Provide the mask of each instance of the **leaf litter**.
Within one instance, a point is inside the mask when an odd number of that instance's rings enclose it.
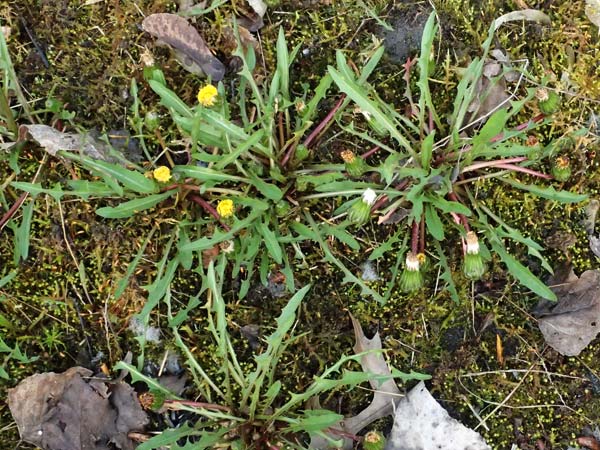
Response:
[[[492,449],[478,433],[464,426],[450,416],[428,391],[423,381],[427,377],[421,377],[421,381],[404,396],[392,378],[380,384],[371,381],[371,387],[375,392],[370,404],[358,414],[346,419],[331,427],[336,433],[329,436],[334,439],[344,436],[355,436],[374,421],[390,415],[394,415],[394,424],[385,450],[455,450],[459,449],[480,450]],[[366,337],[360,323],[350,314],[356,341],[353,349],[356,354],[363,353],[360,363],[363,371],[376,375],[392,375],[393,373],[382,355],[382,343],[378,332],[370,339]],[[318,436],[313,436],[309,447],[317,449],[327,448],[327,440]],[[353,440],[344,437],[342,449],[348,450],[353,448]]]
[[[179,53],[179,58],[182,62],[185,68],[193,72],[190,68],[198,68],[214,81],[219,81],[225,76],[225,66],[211,51],[200,34],[186,19],[175,14],[163,13],[149,15],[142,21],[142,29],[169,46]]]
[[[577,356],[597,335],[600,330],[600,270],[589,270],[582,273],[580,277],[576,276],[571,267],[556,270],[556,274],[550,284],[557,286],[553,288],[558,298],[557,302],[550,302],[543,300],[536,306],[534,313],[538,318],[538,325],[547,343],[562,355],[571,356]]]
[[[36,374],[25,379],[8,392],[8,404],[23,440],[46,450],[107,450],[111,449],[132,450],[137,446],[128,436],[129,431],[143,431],[148,421],[148,417],[141,407],[133,388],[122,381],[111,383],[106,380],[91,377],[93,372],[82,367],[73,367],[60,374],[52,372]]]

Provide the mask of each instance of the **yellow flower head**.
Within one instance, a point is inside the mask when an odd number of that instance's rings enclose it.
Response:
[[[171,174],[169,168],[165,166],[160,166],[153,171],[153,178],[159,182],[164,183],[168,182],[171,178]]]
[[[209,107],[214,105],[217,98],[218,94],[217,88],[209,84],[200,89],[197,96],[198,100],[201,105]]]
[[[232,200],[230,199],[226,199],[220,201],[217,206],[216,209],[218,213],[222,218],[226,218],[232,216],[234,212],[234,204]]]

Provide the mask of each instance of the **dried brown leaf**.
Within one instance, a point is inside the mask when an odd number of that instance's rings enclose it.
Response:
[[[116,447],[122,450],[133,450],[136,444],[128,438],[129,431],[142,431],[149,420],[139,404],[133,388],[121,382],[108,385],[97,379],[84,379],[92,375],[91,371],[81,367],[74,367],[59,375],[52,372],[34,375],[25,379],[14,388],[9,390],[8,397],[9,408],[16,422],[22,439],[45,450],[79,450],[83,449],[108,450]]]
[[[223,77],[225,73],[225,67],[221,61],[214,56],[202,37],[194,27],[184,18],[174,14],[162,13],[147,16],[142,23],[142,29],[175,49],[183,53],[184,56],[190,59],[189,65],[197,64],[207,76],[209,76],[215,81],[220,81]]]
[[[570,273],[565,282],[553,289],[557,295],[558,300],[554,306],[543,301],[536,308],[536,312],[539,317],[538,325],[547,343],[561,354],[569,356],[576,356],[593,340],[600,331],[600,270],[587,270],[578,279],[574,274]]]
[[[89,157],[102,161],[113,162],[113,158],[109,157],[109,150],[106,145],[87,134],[79,134],[63,133],[52,127],[45,125],[22,125],[20,128],[20,135],[21,139],[32,139],[40,145],[48,153],[55,157],[58,151],[80,152]]]
[[[350,435],[356,435],[372,422],[393,413],[394,405],[400,398],[400,392],[394,380],[390,379],[381,384],[374,381],[369,382],[375,393],[371,403],[357,415],[343,420],[338,426],[333,426],[333,428],[342,430]],[[371,339],[366,338],[360,323],[350,314],[355,334],[355,345],[353,349],[355,353],[369,352],[361,357],[361,365],[364,372],[380,375],[391,375],[391,371],[381,353],[382,346],[380,337],[378,333]],[[314,436],[311,441],[311,448],[327,448],[327,442],[319,436]],[[345,437],[343,449],[352,449],[353,441]],[[331,436],[338,439],[338,436]]]

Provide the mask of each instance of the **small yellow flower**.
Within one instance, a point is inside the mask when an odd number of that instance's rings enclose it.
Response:
[[[209,107],[214,105],[217,98],[218,94],[217,88],[209,84],[200,89],[197,96],[198,100],[201,105]]]
[[[158,181],[159,182],[164,183],[168,182],[171,178],[171,174],[169,168],[165,166],[161,166],[156,169],[153,172],[154,179]]]
[[[232,200],[230,199],[224,199],[226,200],[221,200],[218,204],[216,209],[218,213],[222,218],[226,218],[232,216],[234,212],[234,204]]]

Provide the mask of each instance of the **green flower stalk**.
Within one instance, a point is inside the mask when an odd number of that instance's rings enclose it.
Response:
[[[537,90],[535,95],[538,100],[538,105],[542,113],[549,115],[555,113],[558,109],[560,105],[560,96],[555,92],[542,87]]]
[[[464,257],[463,272],[466,277],[473,280],[476,280],[482,277],[486,270],[485,264],[481,255],[480,254],[480,249],[477,236],[473,231],[468,231],[466,237],[466,253]]]
[[[362,198],[354,203],[350,208],[348,214],[348,219],[352,222],[358,225],[362,225],[368,221],[371,215],[371,207],[375,202],[377,195],[375,191],[369,188],[362,193]]]
[[[566,181],[570,178],[572,171],[571,173],[570,159],[566,156],[557,156],[553,161],[551,171],[552,175],[557,181],[562,182]]]
[[[363,450],[383,450],[385,446],[386,441],[384,437],[380,432],[374,431],[369,431],[365,436],[363,442]]]
[[[405,267],[400,277],[399,285],[401,292],[410,292],[418,289],[423,286],[423,276],[421,272],[421,265],[419,255],[414,253],[412,251],[407,254],[405,262]]]
[[[370,168],[364,161],[361,157],[357,157],[352,151],[347,150],[340,153],[345,164],[345,168],[347,172],[351,177],[356,178],[360,177]]]

